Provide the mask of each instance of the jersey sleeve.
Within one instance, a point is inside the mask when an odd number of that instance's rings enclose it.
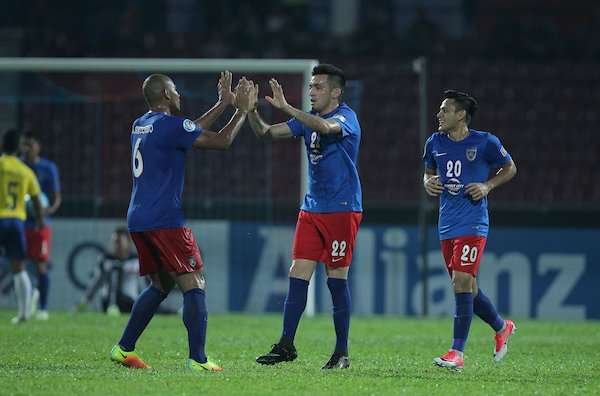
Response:
[[[194,142],[200,135],[204,131],[200,127],[195,124],[192,120],[179,117],[174,117],[168,121],[173,122],[174,136],[168,136],[171,143],[175,148],[187,150],[192,146]]]
[[[510,155],[507,151],[503,146],[498,138],[491,134],[488,137],[484,155],[485,160],[489,163],[492,168],[498,168],[508,162],[512,159]]]
[[[305,135],[304,134],[304,126],[300,121],[295,118],[293,118],[289,120],[288,119],[287,124],[291,131],[293,135],[293,136],[297,137]]]
[[[41,190],[39,183],[35,175],[32,170],[31,172],[28,172],[26,179],[26,187],[25,192],[31,196],[35,196],[40,194]]]
[[[56,192],[60,191],[60,182],[58,168],[53,162],[50,167],[49,166],[51,177],[51,192]]]
[[[328,118],[338,123],[341,127],[341,131],[342,137],[358,134],[360,129],[357,118],[355,113],[349,109],[345,108]]]
[[[435,136],[431,135],[428,139],[425,144],[423,156],[423,161],[426,169],[437,169],[437,164],[433,155],[433,137]]]

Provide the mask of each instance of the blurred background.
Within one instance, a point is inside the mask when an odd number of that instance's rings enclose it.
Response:
[[[579,0],[264,0],[259,2],[182,0],[74,1],[37,0],[5,3],[0,19],[0,57],[259,59],[282,58],[312,59],[344,68],[349,82],[345,100],[358,112],[363,134],[359,161],[365,212],[351,274],[354,311],[359,314],[452,315],[454,302],[437,241],[437,203],[422,196],[422,139],[419,133],[419,114],[425,114],[428,134],[437,127],[435,117],[443,90],[451,88],[468,92],[479,100],[481,110],[470,126],[496,134],[513,157],[519,170],[517,178],[490,194],[491,230],[479,282],[503,313],[519,317],[570,319],[600,318],[598,282],[600,278],[600,139],[596,133],[600,118],[600,2]],[[63,204],[52,222],[54,230],[50,310],[71,308],[88,281],[98,253],[107,245],[112,229],[124,223],[131,187],[129,134],[132,121],[147,110],[139,89],[147,72],[63,72],[0,70],[0,130],[17,127],[40,135],[43,156],[57,163],[60,173]],[[257,141],[246,126],[229,152],[190,152],[184,196],[186,212],[208,265],[210,311],[270,312],[282,310],[292,237],[301,188],[300,142],[294,141],[267,143]],[[184,113],[191,118],[199,116],[215,102],[218,73],[171,73],[167,70],[155,70],[171,74],[183,95]],[[301,73],[241,73],[261,83],[264,96],[267,79],[273,76],[282,82],[290,103],[300,107],[306,90]],[[0,306],[13,306],[12,282],[7,265],[0,265]],[[322,273],[316,274],[316,312],[328,312],[331,306]],[[284,115],[261,103],[260,112],[271,122],[285,121]],[[419,212],[428,220],[426,238],[418,231]],[[421,75],[415,72],[415,59],[425,59]],[[427,85],[420,90],[419,79],[426,76]]]

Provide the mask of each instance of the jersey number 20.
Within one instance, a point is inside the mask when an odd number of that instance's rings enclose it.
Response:
[[[138,138],[134,146],[132,160],[133,175],[137,178],[142,175],[143,169],[143,162],[142,155],[140,150],[141,138]]]
[[[447,164],[447,171],[446,176],[451,178],[452,177],[459,177],[461,173],[462,168],[462,164],[460,160],[458,160],[454,162],[452,161],[448,161]]]

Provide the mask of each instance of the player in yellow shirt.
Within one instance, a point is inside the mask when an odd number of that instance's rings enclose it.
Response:
[[[26,216],[26,196],[29,196],[33,203],[37,228],[41,228],[43,224],[41,203],[39,198],[40,187],[34,172],[16,156],[20,145],[21,135],[18,130],[9,130],[3,135],[2,155],[0,159],[0,248],[4,248],[5,255],[10,262],[13,275],[14,287],[18,305],[18,315],[11,320],[14,325],[29,319],[32,289],[29,277],[25,270],[24,261],[26,254],[26,247],[24,227]]]

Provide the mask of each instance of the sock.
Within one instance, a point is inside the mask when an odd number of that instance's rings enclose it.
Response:
[[[497,311],[495,307],[486,295],[485,295],[480,288],[477,295],[473,301],[473,312],[494,329],[494,331],[498,332],[502,329],[504,325],[504,321]]]
[[[289,280],[289,288],[284,307],[283,330],[280,342],[289,344],[293,344],[298,324],[306,306],[309,281],[302,279],[290,277]]]
[[[472,293],[455,293],[456,305],[456,313],[454,319],[454,332],[452,349],[463,352],[467,339],[473,314],[473,297]]]
[[[49,285],[49,275],[46,271],[46,273],[38,273],[38,279],[39,301],[39,308],[43,311],[47,310],[47,304]]]
[[[331,293],[333,304],[333,318],[336,335],[336,341],[335,352],[345,355],[348,355],[348,338],[350,321],[351,301],[350,293],[347,280],[345,279],[328,278],[327,283],[329,289]]]
[[[207,324],[207,312],[204,289],[194,288],[184,293],[183,308],[183,320],[188,332],[189,358],[201,363],[206,363],[207,359],[205,352],[205,347]]]
[[[125,351],[130,352],[135,349],[136,342],[156,312],[161,302],[165,299],[167,295],[162,293],[161,291],[149,285],[139,296],[133,306],[131,314],[122,336],[119,342],[120,347]]]
[[[29,318],[30,314],[30,309],[32,293],[32,286],[31,281],[27,272],[24,270],[20,272],[13,275],[13,278],[18,307],[18,315],[23,318]]]

